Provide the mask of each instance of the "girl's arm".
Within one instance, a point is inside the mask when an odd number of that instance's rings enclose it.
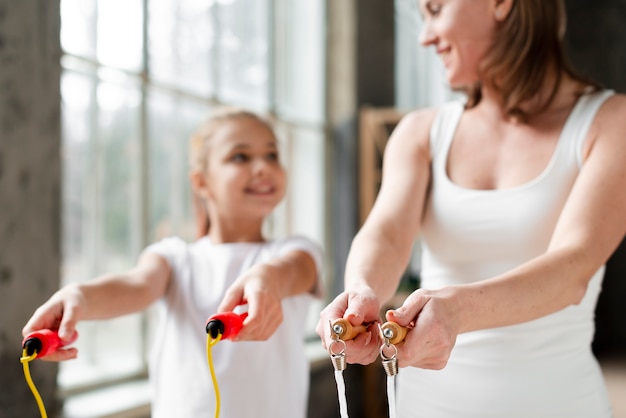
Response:
[[[83,319],[104,319],[116,317],[140,311],[146,308],[164,294],[170,279],[171,271],[169,264],[161,256],[147,252],[141,256],[135,268],[125,273],[104,275],[91,281],[77,285],[86,301]]]
[[[302,293],[312,292],[317,283],[319,273],[314,259],[308,252],[301,250],[295,250],[287,253],[269,262],[254,266],[236,280],[234,284],[229,287],[217,311],[231,311],[239,304],[243,302],[248,303],[248,316],[244,323],[244,327],[237,337],[238,340],[265,340],[271,337],[283,320],[282,299]]]
[[[77,321],[111,318],[143,310],[165,293],[170,277],[170,266],[162,257],[154,254],[147,253],[141,256],[136,267],[125,273],[104,275],[87,282],[67,285],[59,290],[46,302],[38,308],[22,330],[24,335],[36,330],[45,329],[58,330],[62,340],[69,341],[75,333]],[[70,348],[45,357],[50,360],[64,360],[76,357],[76,349]]]

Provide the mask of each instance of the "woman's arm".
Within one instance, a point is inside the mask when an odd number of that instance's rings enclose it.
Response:
[[[370,214],[353,241],[348,257],[345,275],[345,290],[321,312],[316,330],[326,348],[332,343],[328,323],[340,318],[345,318],[354,326],[379,322],[381,303],[392,297],[408,264],[412,248],[421,224],[430,176],[430,130],[435,114],[434,110],[420,110],[404,117],[394,131],[385,150],[384,157],[382,185]],[[347,362],[369,364],[377,358],[380,345],[378,328],[370,327],[367,332],[346,343]]]
[[[364,287],[372,289],[381,303],[393,297],[400,279],[408,264],[412,248],[420,227],[430,176],[430,129],[435,112],[431,110],[423,110],[407,115],[395,129],[385,150],[383,168],[382,184],[374,205],[363,226],[355,237],[348,256],[345,277],[345,290],[352,290]]]
[[[454,286],[434,291],[420,290],[413,293],[397,311],[388,313],[388,317],[404,325],[417,317],[417,327],[412,331],[411,344],[403,346],[404,365],[416,365],[421,367],[440,368],[444,366],[457,334],[469,331],[518,324],[551,314],[581,301],[592,276],[607,260],[626,234],[626,125],[626,97],[618,96],[609,100],[600,110],[590,130],[591,146],[587,153],[586,160],[560,216],[546,253],[495,278],[466,285]]]
[[[601,108],[590,132],[592,143],[582,169],[559,218],[548,249],[545,254],[507,273],[488,281],[468,286],[468,307],[477,315],[464,323],[461,331],[525,322],[560,310],[570,305],[579,303],[586,292],[588,283],[592,276],[610,257],[626,234],[626,121],[626,96],[617,96],[610,100]]]

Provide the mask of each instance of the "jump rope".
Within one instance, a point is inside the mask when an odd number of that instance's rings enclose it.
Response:
[[[31,377],[29,363],[38,358],[42,358],[53,353],[63,346],[73,343],[77,338],[79,334],[75,333],[71,340],[65,343],[59,337],[58,332],[47,329],[41,330],[29,333],[22,341],[22,356],[20,360],[22,364],[26,381],[35,399],[42,418],[47,418],[47,413],[42,399]]]
[[[31,377],[29,365],[31,361],[42,358],[75,341],[79,334],[75,333],[71,341],[63,342],[56,331],[45,329],[29,333],[23,340],[21,361],[26,381],[35,399],[42,418],[48,418],[44,403]],[[205,328],[207,335],[206,349],[209,368],[215,392],[215,418],[219,418],[220,406],[220,391],[213,363],[212,348],[221,340],[231,340],[238,335],[243,326],[247,313],[238,314],[233,312],[226,312],[213,315],[207,319]],[[335,371],[341,418],[348,418],[347,406],[345,396],[345,384],[343,380],[343,372],[346,368],[346,341],[351,340],[367,329],[366,325],[353,326],[346,319],[340,318],[330,324],[332,341],[328,349]],[[395,395],[395,377],[398,373],[396,345],[403,341],[409,329],[392,322],[387,322],[382,325],[378,324],[379,329],[383,342],[380,349],[380,354],[383,366],[387,376],[387,394],[390,418],[396,418]],[[340,346],[340,350],[336,353],[335,345]]]
[[[59,349],[74,342],[78,336],[76,332],[70,341],[64,343],[59,336],[57,331],[44,329],[27,334],[22,341],[22,356],[20,360],[23,366],[24,376],[37,404],[41,418],[48,418],[43,400],[32,379],[29,365],[31,361],[42,358],[53,353]],[[207,359],[215,392],[215,417],[219,418],[220,406],[220,393],[217,378],[215,373],[212,355],[212,349],[219,341],[232,339],[237,336],[243,326],[243,322],[247,316],[247,313],[238,314],[233,312],[225,312],[212,315],[207,319],[205,328],[207,335],[206,349],[207,353]]]
[[[368,325],[363,325],[353,326],[348,320],[341,318],[329,323],[332,341],[328,349],[335,372],[335,379],[337,384],[337,388],[340,411],[341,418],[348,418],[347,404],[345,394],[345,383],[343,379],[343,372],[346,368],[346,341],[351,340],[367,330]],[[378,324],[379,331],[383,342],[380,348],[380,356],[382,360],[382,364],[387,376],[387,394],[389,414],[389,418],[396,418],[395,387],[395,378],[398,373],[397,348],[396,345],[403,342],[410,328],[408,327],[403,327],[394,322],[387,322],[382,325]],[[335,349],[338,345],[339,350]]]
[[[212,347],[222,340],[232,339],[239,333],[243,326],[243,322],[247,316],[247,313],[238,314],[233,312],[217,313],[208,318],[206,323],[207,341],[206,345],[207,349],[207,358],[215,392],[215,397],[216,401],[215,408],[215,418],[219,418],[220,404],[220,395],[218,383],[214,368],[212,354]]]

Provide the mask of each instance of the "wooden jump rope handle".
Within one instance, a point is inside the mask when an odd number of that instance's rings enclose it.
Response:
[[[367,326],[362,324],[363,325],[353,326],[348,320],[341,318],[335,320],[332,324],[332,328],[331,332],[335,335],[340,339],[345,341],[353,339],[361,333],[366,331]]]
[[[400,325],[394,322],[387,322],[382,325],[383,336],[388,339],[389,343],[394,345],[402,342],[405,338],[410,328],[400,326]]]

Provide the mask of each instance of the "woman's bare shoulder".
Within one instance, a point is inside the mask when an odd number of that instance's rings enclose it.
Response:
[[[604,118],[615,119],[615,122],[623,122],[626,118],[623,116],[626,116],[625,111],[626,113],[626,94],[616,93],[608,98],[601,106],[597,116],[600,118]]]
[[[583,160],[587,160],[592,151],[600,145],[615,157],[622,154],[626,148],[625,134],[626,130],[626,95],[622,94],[614,94],[603,103],[597,113],[592,124],[588,135],[588,139],[583,151]]]
[[[437,111],[435,108],[424,108],[411,111],[402,118],[394,130],[390,139],[390,144],[392,147],[399,146],[403,148],[409,145],[412,147],[425,147],[428,149],[430,130]]]
[[[403,117],[398,126],[398,128],[406,126],[415,129],[422,130],[425,128],[429,129],[432,122],[437,112],[437,108],[421,108],[409,112]]]
[[[626,131],[626,95],[617,93],[611,96],[601,106],[596,116],[592,129],[596,135],[602,136],[606,135],[610,136],[616,134],[622,137]]]

